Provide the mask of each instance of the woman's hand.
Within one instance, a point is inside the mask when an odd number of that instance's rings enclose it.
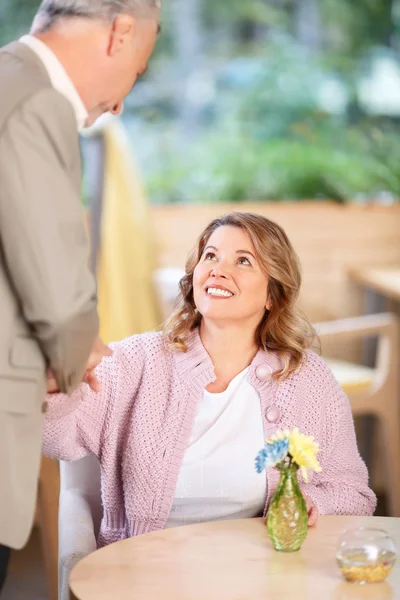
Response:
[[[304,495],[304,499],[306,504],[308,515],[308,526],[311,527],[315,526],[317,522],[319,516],[319,512],[317,508],[310,497],[306,495]]]

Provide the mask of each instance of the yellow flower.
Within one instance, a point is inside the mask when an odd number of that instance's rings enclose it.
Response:
[[[273,442],[280,441],[285,439],[289,439],[291,433],[287,430],[283,431],[281,430],[277,430],[275,434],[268,439],[266,443],[268,444],[272,444]]]
[[[314,441],[313,437],[304,435],[297,428],[290,432],[289,433],[289,453],[292,457],[292,461],[298,465],[301,469],[304,481],[308,482],[307,473],[307,467],[319,473],[322,469],[315,455],[319,452],[319,447],[318,443]]]

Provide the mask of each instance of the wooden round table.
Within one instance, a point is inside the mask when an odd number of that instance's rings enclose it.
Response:
[[[101,549],[85,558],[73,569],[70,580],[71,590],[78,600],[329,600],[387,600],[400,599],[400,557],[385,583],[360,586],[343,581],[335,561],[335,550],[339,535],[346,527],[365,526],[384,528],[393,536],[400,551],[400,519],[380,517],[350,517],[326,516],[320,518],[316,528],[311,529],[300,552],[289,554],[274,551],[262,520],[254,519],[215,522],[170,529],[125,540]]]

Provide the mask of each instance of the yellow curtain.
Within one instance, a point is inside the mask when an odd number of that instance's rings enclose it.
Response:
[[[97,269],[98,295],[99,299],[100,336],[105,343],[116,341],[133,334],[153,330],[158,324],[156,304],[152,282],[152,238],[150,233],[148,204],[124,129],[117,119],[104,129],[105,145],[105,168],[100,241]]]

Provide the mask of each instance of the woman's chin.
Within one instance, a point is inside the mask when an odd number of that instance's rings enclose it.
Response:
[[[199,311],[202,315],[203,319],[215,322],[220,322],[236,321],[238,318],[238,316],[233,315],[226,311],[214,309],[215,310]]]
[[[226,312],[218,310],[208,310],[204,311],[199,311],[204,319],[213,320],[220,320],[228,318]]]
[[[226,326],[230,324],[236,327],[241,326],[245,328],[257,330],[262,318],[257,313],[256,315],[252,314],[239,314],[233,311],[222,310],[214,308],[202,311],[198,309],[202,317],[202,321],[205,323],[210,322],[208,323],[220,324]]]

